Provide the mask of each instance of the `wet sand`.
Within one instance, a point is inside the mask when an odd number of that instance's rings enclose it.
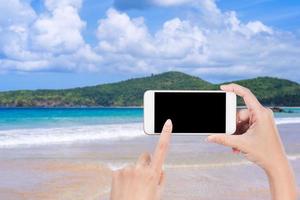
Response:
[[[39,199],[80,200],[109,199],[109,195],[111,179],[111,171],[127,164],[134,163],[139,154],[145,151],[152,152],[157,140],[157,136],[145,136],[134,139],[110,142],[96,141],[87,143],[20,148],[0,149],[0,199],[11,200],[23,199],[34,200]],[[254,200],[269,199],[269,195],[267,179],[263,171],[258,167],[248,162],[240,155],[231,154],[231,149],[204,142],[205,137],[188,136],[172,137],[170,153],[165,166],[167,176],[166,187],[163,198],[167,200],[187,199],[192,200],[196,199],[247,200]],[[287,125],[280,125],[280,132],[292,165],[295,171],[297,182],[300,183],[300,124],[291,124]]]

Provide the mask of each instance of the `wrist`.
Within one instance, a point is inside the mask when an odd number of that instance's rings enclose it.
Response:
[[[264,170],[268,176],[272,177],[273,176],[280,176],[281,174],[285,174],[289,171],[291,170],[290,167],[289,162],[286,156],[284,155],[280,156],[274,161],[274,162],[264,169]]]
[[[267,169],[269,170],[265,170],[266,173],[268,177],[269,181],[274,182],[282,183],[286,182],[285,183],[289,182],[289,183],[293,182],[294,178],[294,176],[292,168],[286,156],[283,159],[279,161],[270,168]]]
[[[295,179],[294,174],[292,168],[289,163],[288,159],[285,156],[285,159],[276,164],[273,168],[269,168],[268,170],[265,170],[268,177],[269,182],[271,191],[272,197],[273,200],[296,200],[297,198],[297,192]]]

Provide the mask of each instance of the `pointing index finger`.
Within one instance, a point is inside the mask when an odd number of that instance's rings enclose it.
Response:
[[[155,150],[153,158],[152,166],[156,171],[160,173],[166,157],[170,141],[172,130],[172,123],[170,119],[168,119],[165,123],[163,127],[163,129],[159,139],[159,141],[155,149]]]

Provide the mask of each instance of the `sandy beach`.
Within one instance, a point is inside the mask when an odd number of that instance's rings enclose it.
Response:
[[[134,138],[133,140],[99,141],[80,143],[30,147],[1,149],[0,154],[0,199],[11,200],[23,199],[34,200],[39,199],[80,200],[109,199],[111,172],[127,164],[134,163],[140,153],[145,151],[152,152],[157,140],[156,136],[145,136]],[[260,200],[269,198],[268,183],[263,171],[256,166],[248,162],[240,155],[233,155],[230,149],[204,142],[205,137],[187,136],[177,136],[172,138],[170,153],[165,166],[165,170],[167,175],[166,186],[163,199],[168,200],[186,199],[193,200],[205,199],[238,200]],[[298,186],[300,182],[300,124],[279,125],[282,138],[297,178]]]

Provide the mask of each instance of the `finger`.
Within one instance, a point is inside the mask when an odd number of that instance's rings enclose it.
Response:
[[[112,172],[112,177],[113,183],[117,183],[115,182],[118,181],[121,174],[121,169],[117,170],[116,170]]]
[[[151,157],[149,153],[145,153],[141,154],[137,162],[136,166],[139,167],[144,167],[149,165],[151,161]]]
[[[164,162],[166,157],[167,151],[169,146],[172,130],[172,123],[170,119],[168,119],[164,125],[159,141],[155,149],[152,165],[155,170],[160,173]]]
[[[117,171],[113,171],[112,178],[111,195],[110,195],[112,199],[116,199],[120,194],[119,194],[119,190],[116,188],[120,188],[121,185],[123,185],[122,178],[120,178],[121,170],[115,170]]]
[[[241,150],[243,149],[242,140],[241,141],[241,136],[237,135],[233,135],[219,134],[216,134],[208,136],[207,141],[210,142],[226,146],[234,148]]]
[[[240,109],[242,110],[238,110],[237,115],[237,121],[238,123],[242,121],[249,121],[250,117],[249,110],[247,109]]]
[[[249,126],[250,116],[249,110],[247,109],[242,109],[237,112],[237,116],[236,133],[235,131],[234,135],[240,135],[244,133],[248,130]]]
[[[252,110],[255,112],[261,110],[262,106],[252,92],[248,89],[242,86],[232,83],[233,84],[223,85],[221,87],[222,91],[233,92],[239,96],[240,96],[243,98],[246,105],[248,109]]]
[[[160,178],[158,186],[158,190],[156,196],[157,194],[156,199],[160,199],[162,198],[160,198],[162,193],[163,193],[164,189],[165,181],[166,177],[165,179],[165,174],[162,170],[160,177]]]
[[[126,165],[121,171],[121,175],[124,174],[131,174],[132,173],[134,169],[134,165],[130,164],[131,165]]]
[[[161,171],[160,177],[158,185],[161,186],[163,186],[165,182],[165,172],[163,171]]]

